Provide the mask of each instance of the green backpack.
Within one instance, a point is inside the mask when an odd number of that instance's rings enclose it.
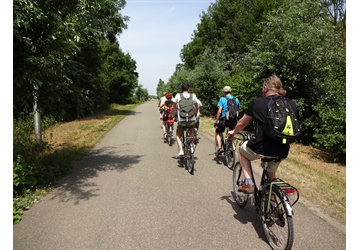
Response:
[[[179,114],[181,118],[186,119],[191,118],[195,115],[195,111],[193,99],[193,94],[191,93],[189,98],[185,98],[182,92],[180,95],[181,98],[179,102]]]

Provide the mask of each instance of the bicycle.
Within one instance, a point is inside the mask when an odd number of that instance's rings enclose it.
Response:
[[[196,136],[192,137],[189,136],[188,127],[185,127],[184,132],[182,136],[182,142],[184,154],[180,159],[185,161],[185,167],[188,171],[189,173],[193,175],[194,173],[194,165],[195,161],[194,159],[194,155],[196,148],[199,139]]]
[[[243,192],[238,192],[238,188],[244,183],[245,177],[241,167],[240,162],[237,162],[233,170],[233,195],[236,202],[240,208],[244,208],[251,197],[252,199],[252,205],[256,207],[256,211],[260,217],[264,233],[271,248],[275,250],[280,250],[291,249],[294,241],[294,230],[292,217],[294,213],[292,207],[299,200],[300,194],[296,188],[279,178],[269,181],[267,178],[267,169],[263,170],[259,188],[257,186],[254,177],[253,171],[251,166],[254,185],[254,193],[250,194]],[[242,143],[251,138],[252,134],[239,132],[242,138],[236,138],[242,141]],[[265,162],[276,160],[276,158],[267,158],[261,160]],[[288,195],[293,195],[297,195],[295,199],[290,200]]]
[[[225,132],[226,137],[224,139],[224,137],[223,133],[220,133],[222,147],[224,156],[225,156],[225,164],[228,168],[232,170],[235,164],[236,160],[236,151],[237,141],[235,137],[230,135],[229,137],[228,133],[229,129],[230,128],[226,127]],[[215,140],[215,154],[218,159],[220,156],[217,151],[218,147],[216,139]]]
[[[165,142],[167,142],[169,146],[172,146],[173,140],[172,135],[173,137],[173,133],[174,119],[172,118],[168,118],[166,122],[166,131]]]

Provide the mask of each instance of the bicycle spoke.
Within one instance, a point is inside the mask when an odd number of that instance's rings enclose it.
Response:
[[[293,236],[294,238],[293,229],[293,224],[292,217],[287,215],[286,211],[288,207],[283,199],[281,199],[281,193],[277,190],[273,190],[270,201],[270,209],[271,210],[267,211],[268,203],[268,196],[264,195],[261,206],[262,210],[262,219],[263,229],[266,237],[271,247],[276,250],[291,249],[293,242]],[[269,189],[267,189],[268,194]]]
[[[242,184],[245,180],[245,178],[244,174],[242,170],[239,162],[237,162],[233,170],[233,195],[236,202],[239,206],[240,207],[242,208],[246,206],[248,199],[248,194],[242,192],[238,192],[238,189]]]
[[[190,174],[193,174],[194,170],[194,145],[190,143],[189,139],[187,142],[186,159],[186,163],[187,169]]]
[[[234,143],[232,141],[228,141],[227,144],[227,146],[225,154],[226,164],[229,169],[233,169],[235,162],[235,156]]]

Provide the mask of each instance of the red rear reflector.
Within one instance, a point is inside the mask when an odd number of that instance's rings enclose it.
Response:
[[[296,191],[297,190],[291,189],[285,189],[282,191],[286,194],[294,194]]]

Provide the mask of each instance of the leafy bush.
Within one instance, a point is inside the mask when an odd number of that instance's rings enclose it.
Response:
[[[34,192],[39,185],[43,184],[48,177],[41,162],[46,152],[51,148],[45,143],[40,144],[35,142],[34,129],[34,122],[32,116],[30,116],[24,119],[13,120],[13,195],[14,199],[13,212],[13,219],[16,223],[20,218],[20,212],[31,203],[31,199],[29,199],[28,195]],[[42,127],[46,128],[54,123],[54,118],[44,118],[42,121]]]
[[[15,195],[21,194],[25,192],[27,190],[33,190],[37,183],[37,177],[39,174],[39,170],[38,166],[34,165],[31,163],[27,163],[21,155],[18,155],[18,159],[13,163],[13,191]]]

